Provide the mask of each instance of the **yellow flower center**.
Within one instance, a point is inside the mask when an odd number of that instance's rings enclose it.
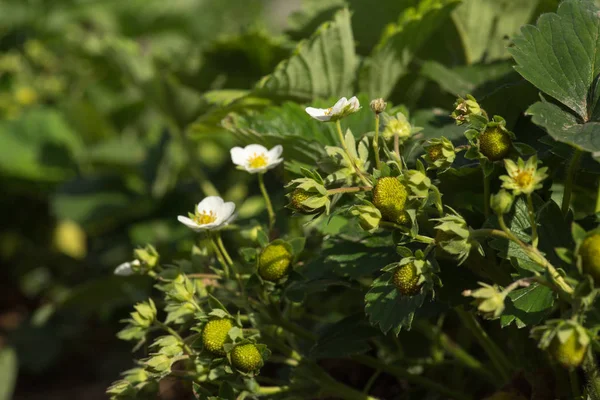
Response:
[[[328,116],[331,114],[332,110],[332,108],[329,108],[325,110],[324,113],[327,117]]]
[[[194,217],[194,221],[200,225],[205,225],[214,222],[216,219],[216,214],[212,211],[206,212],[208,211],[204,211],[201,213],[197,213]]]
[[[524,188],[530,186],[533,181],[533,177],[531,173],[527,171],[519,171],[519,172],[515,177],[514,179],[517,184],[522,188]]]
[[[263,167],[267,165],[267,157],[263,154],[257,155],[259,154],[254,153],[248,160],[249,167],[254,168],[259,168]]]

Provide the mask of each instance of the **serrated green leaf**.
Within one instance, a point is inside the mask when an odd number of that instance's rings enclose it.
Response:
[[[566,0],[559,7],[557,13],[549,13],[540,17],[536,26],[526,25],[521,30],[521,34],[513,39],[514,46],[508,49],[518,64],[515,68],[520,74],[542,91],[550,95],[572,110],[583,120],[595,119],[600,116],[600,108],[597,107],[600,94],[596,86],[596,80],[600,70],[600,37],[598,33],[600,29],[599,9],[590,1]]]
[[[550,311],[554,303],[554,292],[549,288],[545,286],[534,283],[528,287],[512,291],[508,296],[506,303],[506,307],[500,319],[503,328],[514,322],[518,328],[538,324]]]
[[[532,116],[532,121],[536,124],[544,128],[551,137],[560,142],[566,143],[581,150],[596,153],[600,152],[600,122],[595,121],[583,123],[579,118],[556,105],[543,100],[530,106],[526,113]]]
[[[387,98],[400,78],[407,72],[407,68],[415,53],[426,41],[428,37],[432,34],[449,15],[453,8],[458,4],[460,0],[424,0],[419,3],[418,7],[405,10],[400,17],[398,23],[389,25],[379,43],[366,61],[359,74],[359,87],[360,91],[368,93],[371,98],[383,97]]]
[[[391,330],[397,335],[403,329],[410,330],[416,312],[422,305],[426,295],[422,293],[414,296],[402,296],[393,283],[393,273],[386,272],[373,282],[369,291],[365,296],[365,313],[369,316],[369,320],[371,324],[380,328],[384,334]]]
[[[355,52],[354,40],[350,23],[350,12],[346,8],[335,13],[333,21],[323,24],[310,39],[301,42],[295,50],[292,57],[280,63],[272,74],[263,78],[255,87],[254,94],[258,96],[281,98],[291,98],[299,100],[308,100],[321,97],[322,98],[348,96],[352,93],[358,59]]]

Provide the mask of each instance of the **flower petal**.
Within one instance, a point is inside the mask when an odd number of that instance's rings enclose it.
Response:
[[[125,262],[116,267],[114,271],[114,274],[120,276],[129,276],[134,274],[134,272],[132,268],[132,262]]]
[[[232,161],[235,165],[244,166],[247,160],[245,149],[244,149],[240,147],[235,147],[230,150],[230,153]]]
[[[280,163],[284,161],[284,159],[283,158],[280,158],[270,161],[266,168],[268,169],[272,169],[279,165]]]
[[[197,206],[197,210],[200,214],[204,211],[208,212],[212,211],[216,213],[218,209],[222,206],[224,202],[222,198],[218,196],[208,196],[201,201]]]
[[[326,109],[315,108],[311,107],[306,107],[305,110],[311,117],[320,121],[325,122],[329,121],[331,119],[331,115],[325,115]]]
[[[179,222],[183,223],[185,225],[189,228],[195,231],[198,231],[202,229],[200,225],[199,225],[195,222],[189,218],[184,216],[178,216],[177,218]]]
[[[360,108],[360,104],[359,101],[356,96],[352,96],[354,97],[350,98],[349,103],[351,106],[350,111],[354,112],[359,110],[358,109]]]
[[[331,114],[333,115],[337,115],[341,113],[348,104],[348,100],[344,97],[342,97],[342,98],[338,100],[332,108],[332,110]]]
[[[259,144],[250,144],[244,148],[246,156],[247,157],[253,156],[255,154],[259,155],[268,153],[268,149],[265,147]]]
[[[268,162],[269,164],[278,159],[281,155],[283,151],[283,147],[281,145],[277,145],[268,151]]]
[[[235,208],[235,203],[231,202],[226,202],[219,208],[221,209],[216,210],[217,217],[217,221],[214,222],[220,221],[219,222],[219,223],[226,222],[234,214]]]

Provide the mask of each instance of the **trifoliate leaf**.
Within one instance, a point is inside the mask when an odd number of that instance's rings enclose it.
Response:
[[[345,358],[351,355],[364,353],[370,350],[369,339],[377,334],[376,330],[370,326],[364,318],[364,314],[362,314],[348,317],[324,329],[320,335],[316,343],[310,351],[310,356],[316,358]]]
[[[374,281],[369,291],[365,296],[365,311],[369,318],[370,323],[375,326],[379,326],[382,332],[386,333],[391,330],[397,335],[403,328],[409,331],[416,312],[423,304],[426,294],[422,293],[412,296],[402,296],[396,287],[393,282],[393,274],[388,271]]]
[[[550,311],[554,303],[554,292],[548,287],[534,283],[528,287],[512,291],[508,296],[505,303],[506,307],[500,320],[503,328],[514,322],[519,329],[529,325],[536,325],[545,318]]]

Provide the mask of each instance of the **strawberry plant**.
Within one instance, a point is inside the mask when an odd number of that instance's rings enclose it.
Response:
[[[34,33],[64,41],[73,65],[61,65],[58,47],[32,42],[0,62],[10,94],[0,98],[1,130],[7,132],[0,171],[9,178],[11,191],[43,182],[53,189],[52,210],[67,236],[89,237],[99,258],[110,260],[96,292],[105,292],[89,308],[104,306],[107,316],[125,303],[134,304],[116,336],[132,345],[134,361],[106,391],[111,400],[157,398],[165,385],[180,385],[183,399],[282,399],[337,398],[351,400],[427,398],[480,399],[600,399],[599,342],[600,244],[600,110],[597,80],[600,75],[600,7],[591,0],[444,0],[382,1],[379,8],[359,1],[306,1],[290,17],[287,32],[277,36],[255,27],[241,32],[223,25],[223,37],[198,47],[178,30],[202,30],[186,17],[163,22],[176,36],[158,34],[149,23],[127,29],[119,23],[132,15],[127,5],[115,6],[113,24],[94,19],[89,30],[75,22],[67,28],[25,21]],[[56,308],[85,302],[89,288],[76,292],[47,290]],[[85,70],[109,70],[115,80],[87,92]],[[59,250],[73,259],[86,260],[86,249],[61,245]],[[65,94],[74,86],[87,93],[81,105]],[[13,363],[13,347],[0,348],[0,363]],[[57,8],[56,15],[77,22],[80,15]],[[181,2],[177,7],[197,12],[204,8]],[[41,155],[61,154],[54,162]],[[47,133],[43,141],[35,134],[39,129]],[[112,295],[121,302],[108,308]],[[93,36],[80,43],[72,37]],[[148,49],[139,44],[148,35]]]

